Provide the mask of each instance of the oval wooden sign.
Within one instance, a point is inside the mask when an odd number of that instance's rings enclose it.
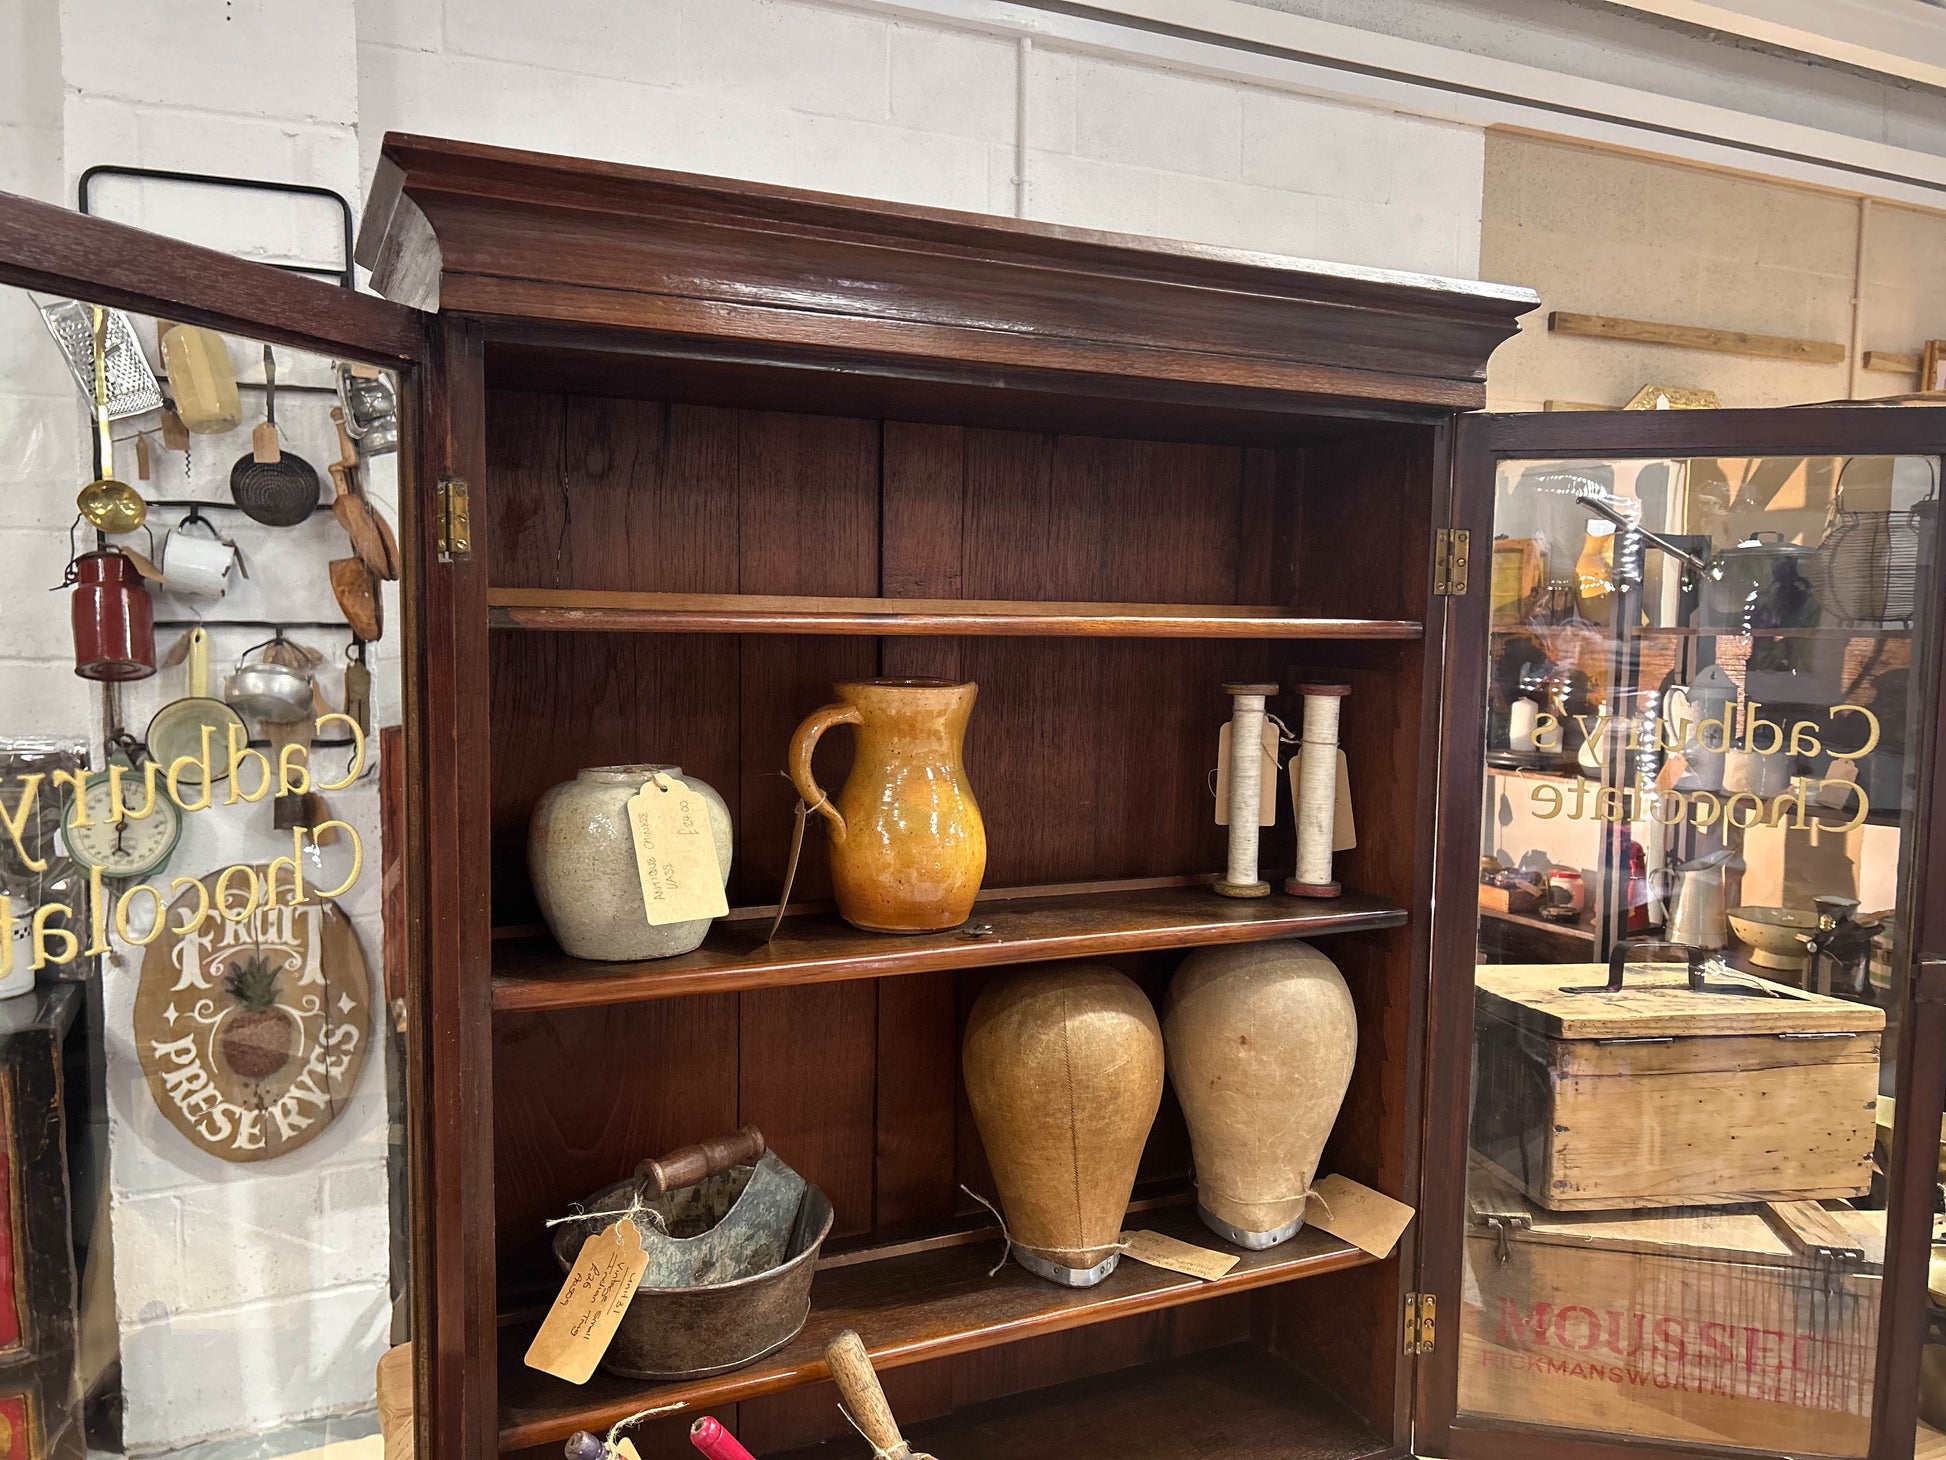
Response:
[[[186,933],[180,930],[202,901],[193,888],[166,909],[167,927],[149,946],[142,967],[132,1018],[138,1057],[157,1105],[174,1126],[198,1148],[231,1162],[261,1162],[289,1153],[315,1138],[343,1110],[363,1065],[372,1025],[369,971],[353,926],[334,902],[316,898],[294,905],[285,900],[241,916],[255,891],[233,869],[201,880],[211,913]]]

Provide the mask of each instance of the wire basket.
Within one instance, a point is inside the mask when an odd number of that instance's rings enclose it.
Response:
[[[1814,557],[1814,577],[1822,604],[1847,628],[1884,629],[1910,627],[1920,611],[1922,589],[1935,562],[1939,482],[1935,466],[1929,495],[1907,508],[1860,512],[1846,507],[1844,474],[1852,463],[1848,459],[1840,470],[1825,533]]]

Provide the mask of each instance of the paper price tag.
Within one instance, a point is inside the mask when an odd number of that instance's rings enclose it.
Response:
[[[706,799],[684,785],[659,774],[628,800],[627,807],[648,923],[658,926],[724,916],[728,910]]]
[[[1262,732],[1263,750],[1263,764],[1260,779],[1259,826],[1267,827],[1275,824],[1277,800],[1277,769],[1276,758],[1278,735],[1276,726],[1266,719]],[[1231,723],[1225,722],[1220,729],[1215,797],[1217,826],[1229,825]]]
[[[1223,1254],[1152,1231],[1123,1231],[1120,1236],[1124,1255],[1142,1263],[1209,1281],[1226,1276],[1241,1260],[1235,1255]]]
[[[614,1448],[616,1454],[623,1460],[641,1460],[639,1453],[629,1438],[620,1436]]]
[[[586,1384],[612,1340],[648,1262],[637,1228],[626,1219],[587,1238],[555,1301],[524,1357],[527,1365],[575,1384]]]
[[[1331,1175],[1316,1183],[1314,1192],[1306,1207],[1305,1222],[1338,1237],[1379,1258],[1388,1257],[1415,1216],[1414,1209],[1372,1189],[1338,1175]]]
[[[1346,753],[1340,749],[1335,752],[1337,771],[1335,790],[1333,852],[1353,850],[1357,845],[1350,793]],[[1295,825],[1298,811],[1300,766],[1303,752],[1301,746],[1289,760],[1289,791]]]

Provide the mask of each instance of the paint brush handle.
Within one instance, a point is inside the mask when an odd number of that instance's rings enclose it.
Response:
[[[691,1426],[690,1435],[691,1444],[711,1460],[755,1460],[750,1452],[712,1416],[702,1416]]]
[[[844,1330],[826,1346],[825,1359],[848,1411],[861,1432],[879,1455],[887,1457],[911,1457],[911,1451],[902,1437],[864,1344],[853,1330]]]

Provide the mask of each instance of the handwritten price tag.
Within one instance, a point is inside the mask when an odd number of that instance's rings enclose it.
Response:
[[[1413,1208],[1339,1175],[1330,1175],[1318,1182],[1306,1209],[1306,1223],[1349,1242],[1376,1257],[1388,1257],[1415,1214]]]
[[[1220,1253],[1149,1230],[1134,1230],[1121,1233],[1124,1255],[1136,1261],[1210,1281],[1227,1275],[1241,1261],[1237,1255]]]
[[[629,799],[627,806],[648,923],[658,926],[724,916],[728,908],[706,799],[683,784],[660,774]]]
[[[587,1383],[612,1340],[649,1262],[634,1224],[626,1219],[588,1237],[524,1359],[528,1365],[575,1384]]]

